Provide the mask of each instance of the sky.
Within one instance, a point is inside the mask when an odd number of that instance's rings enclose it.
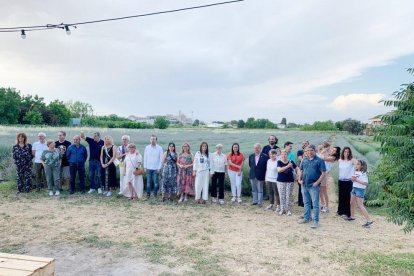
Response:
[[[25,94],[37,94],[49,102],[53,100],[89,102],[97,115],[117,114],[121,116],[136,116],[178,114],[179,110],[191,117],[207,122],[217,120],[226,121],[251,117],[268,119],[279,123],[284,116],[288,122],[309,123],[318,120],[340,120],[352,118],[367,122],[370,117],[388,112],[379,101],[389,97],[404,83],[413,82],[413,77],[406,72],[406,68],[414,67],[414,0],[396,0],[334,1],[324,0],[290,1],[268,0],[247,0],[238,3],[196,10],[103,23],[79,26],[68,35],[61,29],[27,33],[27,39],[21,39],[20,33],[0,33],[0,87],[13,87]],[[60,1],[45,0],[41,1],[3,0],[0,12],[0,27],[69,23],[139,14],[213,3],[221,0],[138,0],[112,1],[108,0]]]

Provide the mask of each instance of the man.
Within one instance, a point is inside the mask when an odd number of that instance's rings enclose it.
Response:
[[[46,179],[44,167],[42,163],[41,157],[43,153],[43,151],[47,150],[48,148],[46,144],[46,134],[42,132],[41,132],[39,133],[38,134],[38,141],[33,143],[32,150],[32,154],[35,158],[34,166],[35,172],[36,182],[36,186],[38,190],[42,188],[46,187]]]
[[[274,135],[270,135],[268,138],[268,140],[269,144],[263,147],[262,153],[269,155],[269,151],[272,149],[276,149],[280,148],[276,145],[278,142],[278,138]]]
[[[80,144],[80,136],[76,134],[73,138],[73,144],[69,146],[66,152],[66,157],[68,161],[70,170],[70,194],[75,194],[75,184],[76,176],[78,173],[79,181],[79,188],[81,193],[85,193],[85,163],[87,159],[87,152],[86,147]]]
[[[304,204],[304,218],[298,221],[298,223],[302,224],[310,222],[311,204],[312,202],[314,215],[313,222],[310,228],[317,228],[319,225],[319,213],[320,211],[319,204],[320,184],[325,176],[326,172],[325,164],[323,160],[316,156],[315,147],[314,145],[309,145],[307,148],[307,158],[304,158],[301,163],[298,177],[298,181],[302,186],[302,192]]]
[[[162,147],[157,144],[157,136],[153,134],[150,138],[151,144],[146,146],[144,153],[144,172],[146,173],[147,181],[147,201],[150,197],[151,191],[151,179],[154,183],[154,199],[157,200],[158,188],[158,176],[162,167],[163,151]]]
[[[71,144],[72,143],[66,140],[65,141],[66,134],[67,133],[63,131],[59,131],[58,134],[58,139],[55,143],[55,148],[59,150],[62,154],[62,157],[60,171],[60,190],[62,193],[63,189],[63,184],[65,181],[66,186],[69,190],[70,178],[70,170],[69,163],[65,154],[67,149]]]
[[[104,141],[100,139],[100,132],[95,132],[93,138],[89,137],[85,137],[84,131],[81,131],[80,136],[83,139],[88,143],[89,147],[89,173],[90,189],[88,193],[90,194],[96,191],[97,188],[99,194],[102,194],[101,183],[101,166],[100,159],[101,149],[104,145]],[[95,186],[95,175],[97,178],[97,183]]]
[[[128,151],[128,146],[130,139],[131,138],[127,135],[123,135],[121,138],[122,142],[122,145],[118,147],[117,153],[117,157],[120,162],[119,166],[120,178],[120,189],[119,194],[122,194],[123,188],[124,190],[124,173],[125,165],[124,160],[125,162],[125,156],[127,155]]]
[[[249,163],[250,171],[249,178],[251,183],[252,189],[253,202],[252,205],[257,205],[261,206],[263,202],[263,186],[265,179],[266,170],[267,164],[269,157],[261,151],[262,149],[260,144],[256,143],[254,146],[254,153],[249,156]]]
[[[289,141],[287,141],[284,145],[284,149],[287,154],[288,160],[291,161],[295,161],[295,155],[292,150],[293,143]]]

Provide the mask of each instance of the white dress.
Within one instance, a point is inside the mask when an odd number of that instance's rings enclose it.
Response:
[[[125,157],[125,167],[124,186],[122,192],[122,194],[126,197],[131,197],[132,195],[129,187],[129,183],[132,183],[132,186],[136,193],[138,197],[138,198],[142,198],[143,194],[143,176],[141,175],[135,176],[133,173],[134,169],[138,167],[139,164],[142,164],[142,157],[140,153],[136,153],[132,154],[128,153]]]

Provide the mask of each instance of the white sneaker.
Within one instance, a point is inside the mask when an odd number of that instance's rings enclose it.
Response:
[[[293,215],[292,214],[291,211],[288,211],[287,214],[289,216]]]
[[[232,197],[231,202],[234,202],[232,203],[236,202],[236,197]]]
[[[109,192],[105,191],[101,194],[105,195]]]
[[[266,210],[271,210],[273,208],[273,204],[268,205],[265,209]]]
[[[281,210],[280,206],[278,205],[277,204],[275,212],[280,212]]]
[[[219,202],[220,205],[224,205],[224,200],[222,199],[220,199]]]
[[[217,198],[213,197],[212,199],[212,203],[217,203]]]
[[[278,212],[279,215],[283,215],[283,210],[282,210]]]
[[[98,194],[102,194],[102,189],[100,188],[98,188]]]
[[[242,199],[240,198],[238,198],[237,201],[238,203],[242,203]]]
[[[95,189],[90,189],[88,192],[88,194],[94,193],[95,191]]]
[[[53,191],[49,191],[49,196],[53,196]]]
[[[108,197],[112,196],[112,191],[111,193],[110,191],[106,193],[107,198]]]
[[[58,189],[55,193],[55,196],[59,196],[60,195],[60,191]]]

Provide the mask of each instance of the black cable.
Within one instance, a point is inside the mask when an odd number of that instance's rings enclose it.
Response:
[[[76,27],[77,25],[81,25],[92,24],[111,21],[122,20],[134,18],[143,17],[162,14],[178,12],[195,9],[205,8],[215,6],[228,4],[245,1],[243,0],[235,0],[231,1],[228,1],[209,4],[184,8],[156,12],[144,14],[134,15],[122,17],[113,18],[89,21],[73,23],[64,24],[64,23],[57,24],[37,25],[32,26],[10,27],[4,27],[0,28],[0,32],[19,32],[24,29],[26,32],[31,31],[47,30],[50,29],[63,28],[66,26],[70,27],[71,26]]]

